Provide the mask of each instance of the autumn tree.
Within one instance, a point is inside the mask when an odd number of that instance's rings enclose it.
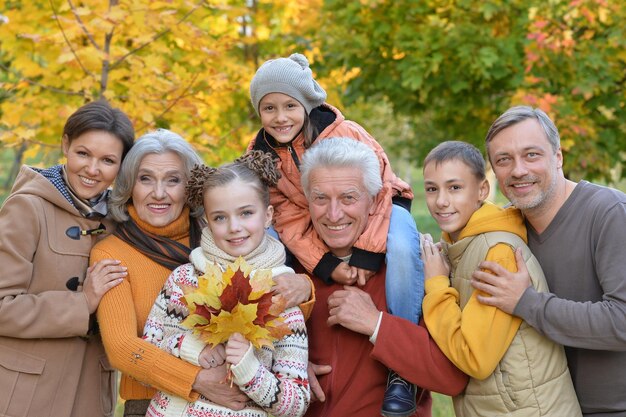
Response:
[[[344,68],[352,76],[345,90],[346,100],[388,100],[396,114],[409,116],[415,136],[401,137],[393,141],[396,153],[410,154],[413,160],[422,160],[426,152],[440,141],[448,139],[467,140],[482,147],[484,136],[491,122],[510,105],[527,104],[541,107],[553,117],[561,130],[566,160],[565,171],[572,177],[615,179],[626,174],[615,169],[625,158],[624,74],[626,74],[623,24],[626,8],[622,3],[603,0],[506,1],[432,0],[423,1],[399,0],[392,2],[374,0],[355,2],[340,0],[327,0],[322,19],[333,23],[321,26],[322,59],[317,70]]]
[[[157,127],[169,128],[190,139],[200,151],[204,151],[209,163],[239,155],[246,135],[238,130],[246,121],[249,112],[240,92],[251,76],[252,66],[242,57],[240,45],[242,38],[238,18],[247,11],[245,6],[219,2],[199,1],[37,0],[33,1],[4,1],[0,7],[6,19],[1,28],[2,67],[8,78],[2,85],[11,96],[1,104],[2,118],[0,139],[4,145],[26,146],[30,155],[46,153],[48,149],[58,149],[63,122],[78,107],[88,101],[103,97],[128,113],[140,134]]]

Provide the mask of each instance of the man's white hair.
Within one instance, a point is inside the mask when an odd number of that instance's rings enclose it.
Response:
[[[337,137],[321,140],[315,144],[305,152],[301,165],[301,181],[305,195],[308,200],[310,191],[309,186],[310,175],[313,170],[319,168],[357,168],[362,172],[364,186],[371,197],[375,197],[382,188],[381,170],[380,163],[373,149],[365,144],[354,139],[343,137]]]

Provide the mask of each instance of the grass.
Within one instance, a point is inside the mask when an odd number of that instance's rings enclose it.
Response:
[[[454,417],[455,415],[452,403],[451,397],[436,393],[432,393],[433,400],[432,417]]]

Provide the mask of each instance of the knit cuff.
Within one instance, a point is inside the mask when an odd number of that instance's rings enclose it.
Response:
[[[184,366],[177,367],[174,371],[169,360],[161,361],[154,361],[149,371],[151,380],[154,381],[154,385],[162,388],[162,390],[185,398],[189,401],[195,401],[198,395],[192,391],[192,386],[200,369],[195,366],[172,357],[172,358]]]
[[[317,277],[327,284],[332,284],[333,282],[331,275],[337,266],[341,264],[342,260],[338,258],[331,253],[327,251],[323,256],[313,271],[313,275]]]
[[[231,370],[234,376],[234,381],[240,386],[244,385],[251,381],[255,376],[258,370],[260,363],[254,353],[254,349],[251,343],[249,348],[244,355],[239,363],[231,366]]]
[[[397,205],[406,209],[409,213],[411,212],[411,208],[412,200],[408,198],[400,196],[395,196],[393,197],[392,198],[392,204]]]
[[[376,272],[380,269],[385,258],[385,253],[380,253],[372,252],[355,247],[352,248],[352,253],[349,264],[358,268],[365,269]]]
[[[190,331],[185,333],[185,334],[181,343],[180,352],[180,358],[194,365],[199,366],[199,356],[203,349],[205,348],[206,344]]]

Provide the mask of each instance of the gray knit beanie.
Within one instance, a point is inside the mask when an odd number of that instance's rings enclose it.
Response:
[[[287,58],[281,58],[269,60],[260,66],[252,80],[250,86],[250,98],[256,112],[259,114],[259,103],[264,96],[271,93],[282,93],[290,96],[299,101],[303,106],[309,115],[311,110],[323,104],[327,96],[325,91],[314,79],[307,58],[301,54],[296,53]]]

